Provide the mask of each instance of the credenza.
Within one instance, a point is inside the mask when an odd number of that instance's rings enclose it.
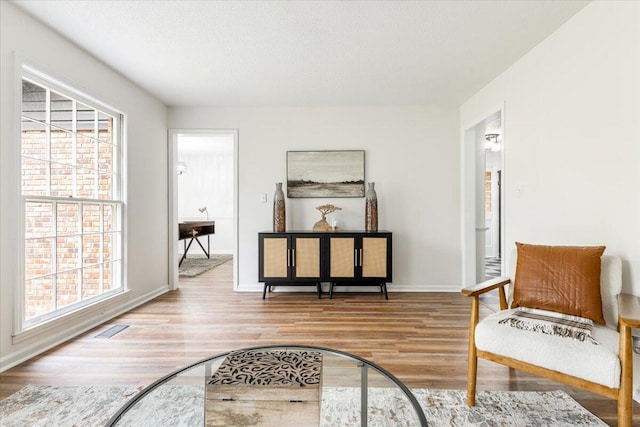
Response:
[[[308,231],[291,231],[289,232],[262,232],[258,233],[259,249],[259,281],[264,283],[263,294],[265,300],[267,291],[278,285],[315,286],[319,300],[322,297],[322,282],[329,282],[329,295],[332,299],[335,286],[377,285],[388,300],[387,283],[392,282],[392,233],[387,231],[368,232],[364,231],[316,232]]]

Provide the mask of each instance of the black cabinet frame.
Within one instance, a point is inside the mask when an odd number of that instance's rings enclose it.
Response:
[[[275,233],[277,232],[261,232],[259,235],[259,281],[264,283],[263,292],[263,299],[265,299],[267,290],[271,292],[273,287],[280,285],[316,286],[318,297],[320,300],[322,293],[321,283],[326,274],[324,270],[326,267],[322,261],[324,256],[326,244],[323,233],[289,232]],[[319,275],[316,277],[298,277],[296,274],[296,242],[298,238],[319,238]],[[286,276],[270,277],[265,275],[265,258],[264,239],[282,238],[287,240],[287,271]]]
[[[335,286],[379,286],[386,299],[388,300],[387,283],[392,282],[392,233],[387,231],[370,232],[362,231],[354,231],[321,233],[306,231],[293,231],[289,232],[259,232],[259,281],[264,283],[263,292],[263,299],[265,299],[267,290],[271,292],[273,287],[280,285],[308,286],[315,285],[319,300],[322,294],[321,282],[328,282],[330,286],[329,291],[330,298],[332,298]],[[319,238],[319,277],[296,277],[296,242],[297,238]],[[367,238],[382,238],[386,239],[385,255],[386,259],[386,272],[385,276],[368,277],[363,275],[363,240]],[[348,277],[331,276],[331,238],[354,238],[353,275]],[[265,276],[265,239],[274,238],[286,239],[286,273],[276,277]],[[281,256],[280,263],[285,260]]]
[[[348,232],[331,234],[327,235],[327,261],[328,265],[327,270],[328,274],[327,279],[330,283],[329,294],[331,300],[335,286],[378,286],[388,301],[387,283],[392,281],[392,233],[384,231],[379,232]],[[354,277],[332,276],[330,262],[331,238],[354,238]],[[368,277],[363,274],[363,264],[365,260],[363,252],[363,241],[368,238],[382,238],[386,239],[386,275],[382,276]]]

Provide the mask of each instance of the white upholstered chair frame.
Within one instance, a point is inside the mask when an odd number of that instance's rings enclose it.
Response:
[[[471,309],[469,335],[468,360],[467,402],[470,407],[475,405],[477,362],[478,357],[585,390],[617,400],[617,417],[619,427],[630,427],[632,423],[633,393],[633,357],[631,328],[640,328],[640,299],[632,295],[620,293],[621,279],[621,260],[617,257],[603,256],[601,281],[602,285],[603,309],[607,322],[607,326],[617,328],[619,335],[619,356],[621,368],[620,388],[611,388],[604,385],[501,355],[477,349],[475,341],[475,331],[479,321],[479,296],[487,292],[498,289],[500,305],[500,311],[508,308],[505,287],[513,282],[509,277],[501,277],[485,281],[472,287],[464,288],[461,295],[471,297]],[[515,278],[515,254],[513,254],[511,271]],[[611,289],[605,288],[605,283],[615,282]],[[609,295],[611,290],[616,291],[616,295]]]

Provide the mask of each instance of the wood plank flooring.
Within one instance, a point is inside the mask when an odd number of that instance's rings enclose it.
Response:
[[[380,293],[336,293],[332,301],[325,295],[319,301],[312,288],[301,288],[310,292],[290,293],[273,292],[263,301],[260,293],[232,292],[231,261],[195,278],[181,280],[181,289],[163,295],[148,303],[0,375],[0,398],[4,398],[28,384],[59,385],[146,385],[174,370],[214,354],[249,346],[273,344],[305,344],[332,348],[352,353],[373,361],[394,374],[410,388],[466,389],[468,319],[471,301],[455,293],[391,293],[387,302]],[[480,360],[478,370],[478,390],[565,390],[585,407],[612,426],[616,426],[616,402],[611,400],[489,362]],[[95,337],[117,323],[131,326],[109,339]],[[634,404],[634,425],[640,425],[640,405]],[[481,304],[481,317],[492,312],[488,306]]]

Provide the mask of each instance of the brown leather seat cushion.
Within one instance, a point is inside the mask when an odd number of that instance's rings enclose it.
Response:
[[[589,247],[573,246],[553,246],[533,245],[516,242],[517,252],[517,261],[512,308],[520,306],[547,310],[574,315],[589,319],[601,324],[605,324],[602,308],[600,288],[601,258],[606,246]]]

